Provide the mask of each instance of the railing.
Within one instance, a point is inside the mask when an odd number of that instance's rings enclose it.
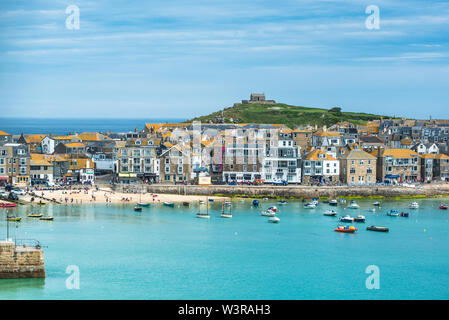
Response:
[[[32,247],[33,247],[37,249],[43,248],[42,247],[39,241],[34,239],[15,239],[15,246]]]

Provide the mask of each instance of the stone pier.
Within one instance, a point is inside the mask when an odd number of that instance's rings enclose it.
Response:
[[[45,278],[45,272],[44,255],[41,247],[23,245],[21,246],[16,246],[14,242],[10,241],[0,241],[0,279],[23,278]]]

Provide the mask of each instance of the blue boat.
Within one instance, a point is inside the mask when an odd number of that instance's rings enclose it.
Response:
[[[254,205],[252,206],[259,206],[259,200],[253,200],[252,204]]]
[[[164,202],[163,205],[166,206],[170,207],[174,207],[174,203],[166,202]]]
[[[391,209],[387,214],[389,216],[399,216],[399,211],[395,209]]]

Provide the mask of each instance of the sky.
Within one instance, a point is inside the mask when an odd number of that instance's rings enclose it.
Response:
[[[248,98],[251,92],[265,93],[266,97],[284,103],[312,107],[331,108],[337,106],[344,110],[414,118],[449,118],[449,1],[423,0],[215,0],[193,1],[180,0],[142,1],[117,0],[66,1],[52,0],[0,1],[0,117],[155,118],[190,118],[211,113]],[[370,4],[379,7],[379,29],[367,28],[372,11],[365,11]],[[74,20],[69,19],[69,29],[65,23],[72,12],[65,13],[70,4],[79,7],[79,28],[71,28]]]

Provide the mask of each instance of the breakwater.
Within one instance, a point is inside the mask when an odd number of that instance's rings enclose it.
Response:
[[[0,241],[0,279],[17,278],[44,278],[45,276],[44,256],[41,248],[34,246],[29,246],[25,245],[17,246],[13,241]]]
[[[262,197],[279,198],[277,197],[290,198],[302,198],[325,197],[329,198],[348,197],[364,197],[368,198],[383,197],[387,198],[402,197],[420,197],[449,196],[449,184],[437,184],[430,186],[411,187],[397,186],[300,186],[296,185],[286,186],[275,186],[271,185],[253,186],[240,186],[218,185],[205,186],[193,185],[165,185],[156,184],[152,185],[124,185],[104,186],[116,192],[140,192],[168,194],[191,195],[206,195],[234,196],[244,196],[257,198]]]

